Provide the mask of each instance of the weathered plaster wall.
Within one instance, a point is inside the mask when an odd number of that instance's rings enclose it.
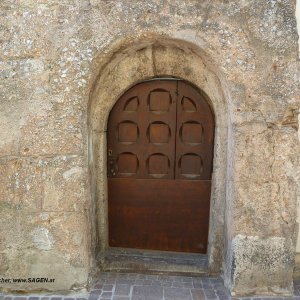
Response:
[[[88,165],[88,111],[91,92],[104,67],[121,53],[123,45],[143,39],[176,39],[190,41],[219,72],[219,79],[223,86],[229,114],[228,123],[229,128],[227,180],[218,184],[226,185],[225,222],[224,234],[220,234],[220,244],[224,245],[220,253],[226,285],[236,294],[251,293],[290,293],[297,231],[296,215],[299,196],[299,152],[298,125],[300,68],[299,63],[294,0],[242,1],[238,0],[222,1],[169,1],[158,0],[136,1],[66,0],[3,0],[0,4],[1,77],[0,124],[0,276],[6,278],[48,277],[57,279],[54,284],[0,284],[3,289],[59,290],[85,287],[96,263],[94,259],[98,243],[97,224],[103,220],[94,221],[98,208],[93,199],[95,179]]]

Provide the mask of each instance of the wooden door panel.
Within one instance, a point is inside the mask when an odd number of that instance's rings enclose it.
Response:
[[[161,121],[158,121],[150,123],[147,131],[147,135],[149,140],[149,143],[157,145],[166,144],[168,144],[170,140],[171,136],[171,130],[169,125]]]
[[[122,177],[128,177],[137,174],[139,165],[139,162],[137,157],[134,153],[128,152],[122,152],[124,153],[119,153],[117,160],[117,174],[118,174]]]
[[[127,120],[119,123],[117,128],[118,142],[119,143],[136,143],[138,139],[139,134],[139,130],[138,125],[134,122]]]
[[[145,161],[143,177],[139,178],[166,178],[170,179],[174,178],[174,153],[176,129],[176,89],[177,87],[175,82],[162,81],[157,85],[152,82],[146,84],[144,90],[147,106],[145,109],[144,118],[146,135],[145,136],[145,141],[141,150]]]
[[[148,101],[149,111],[156,114],[162,114],[170,112],[172,109],[172,97],[169,91],[161,88],[160,89],[156,89],[151,91],[148,95]]]
[[[108,173],[109,246],[161,250],[205,253],[207,247],[213,147],[214,122],[212,112],[204,96],[192,86],[182,81],[159,80],[141,83],[128,90],[118,101],[109,115],[107,139],[108,143],[108,157],[107,161]]]
[[[177,82],[171,81],[161,81],[154,85],[153,82],[147,82],[136,86],[124,94],[116,104],[109,117],[108,126],[108,176],[116,178],[120,177],[141,178],[168,178],[173,179],[174,177],[176,122],[176,116]],[[127,168],[136,169],[136,173],[130,173],[120,172],[123,166],[118,166],[120,161],[119,156],[126,157],[123,153],[130,153],[136,156],[138,164],[136,168],[136,160],[131,159],[127,164],[134,163]]]
[[[200,145],[203,141],[204,132],[202,124],[199,122],[191,120],[185,122],[184,123],[183,121],[179,129],[179,133],[180,141],[185,144],[189,145],[194,146]]]
[[[187,152],[180,157],[178,164],[178,172],[181,176],[186,178],[187,179],[192,179],[199,178],[203,172],[203,167],[204,169],[203,162],[201,156],[195,153],[189,153]]]
[[[177,115],[176,155],[176,165],[175,178],[178,179],[207,180],[211,180],[212,169],[213,147],[214,121],[212,111],[203,95],[193,87],[182,81],[178,81],[178,88]]]
[[[109,189],[110,193],[109,197],[109,237],[111,246],[158,250],[170,251],[193,252],[205,253],[207,245],[207,237],[209,217],[210,181],[172,180],[140,179],[132,180],[119,178],[109,179]]]
[[[124,108],[124,112],[136,112],[138,110],[139,104],[139,98],[136,96],[134,96],[130,98],[125,101]]]

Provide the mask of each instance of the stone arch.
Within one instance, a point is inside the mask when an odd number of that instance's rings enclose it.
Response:
[[[212,184],[209,243],[208,248],[209,268],[212,273],[219,272],[224,258],[226,196],[227,169],[228,127],[228,100],[224,92],[227,88],[222,81],[222,77],[210,60],[196,45],[182,40],[166,39],[146,39],[133,42],[117,47],[109,59],[103,61],[103,66],[97,78],[95,79],[90,98],[89,109],[89,161],[91,177],[92,194],[95,201],[95,224],[98,242],[92,248],[101,252],[108,247],[107,193],[106,152],[106,127],[109,114],[115,103],[126,90],[141,81],[153,78],[164,77],[174,77],[183,79],[191,83],[206,94],[210,100],[215,117],[215,137],[214,162]]]

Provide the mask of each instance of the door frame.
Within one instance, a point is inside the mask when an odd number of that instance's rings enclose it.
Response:
[[[168,39],[139,42],[128,44],[126,48],[119,48],[120,53],[116,56],[117,50],[104,62],[100,73],[96,78],[92,91],[88,110],[89,140],[89,163],[91,178],[90,182],[92,199],[94,204],[91,213],[92,249],[95,258],[96,254],[105,251],[108,247],[107,183],[106,160],[106,129],[109,113],[115,103],[126,90],[142,81],[157,78],[176,78],[184,80],[197,87],[206,97],[211,106],[215,116],[214,163],[213,169],[208,250],[209,269],[214,273],[220,272],[224,256],[225,228],[226,197],[228,199],[231,190],[228,186],[228,178],[227,149],[230,131],[228,129],[228,107],[225,95],[226,90],[221,82],[222,78],[217,70],[196,46],[188,42]]]

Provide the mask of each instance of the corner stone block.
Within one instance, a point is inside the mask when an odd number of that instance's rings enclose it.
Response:
[[[0,282],[0,290],[4,292],[30,292],[45,291],[49,292],[54,291],[64,292],[62,291],[79,290],[83,291],[87,286],[89,278],[89,268],[74,266],[68,263],[67,255],[56,250],[42,251],[29,249],[22,251],[13,258],[4,257],[5,265],[0,268],[5,268],[2,277],[6,279],[15,278],[23,278],[22,282]],[[10,266],[12,270],[6,269],[8,268],[7,264]],[[0,253],[0,262],[2,257]]]
[[[294,249],[291,241],[283,237],[265,237],[238,235],[232,240],[230,252],[230,264],[229,269],[231,269],[230,279],[225,281],[233,296],[246,295],[292,295],[293,291],[293,279]]]
[[[3,227],[10,236],[13,233],[11,240],[4,239],[0,233],[0,243],[2,240],[11,248],[0,247],[0,273],[3,278],[45,278],[54,279],[53,281],[35,282],[27,280],[23,282],[0,282],[0,290],[5,292],[46,290],[47,291],[65,291],[75,289],[83,289],[87,287],[90,270],[91,248],[91,239],[87,222],[87,215],[82,213],[72,212],[43,212],[39,213],[20,213],[18,226],[13,227],[14,231],[8,231],[9,226]],[[13,220],[5,220],[10,226]],[[8,208],[5,212],[9,213]]]

